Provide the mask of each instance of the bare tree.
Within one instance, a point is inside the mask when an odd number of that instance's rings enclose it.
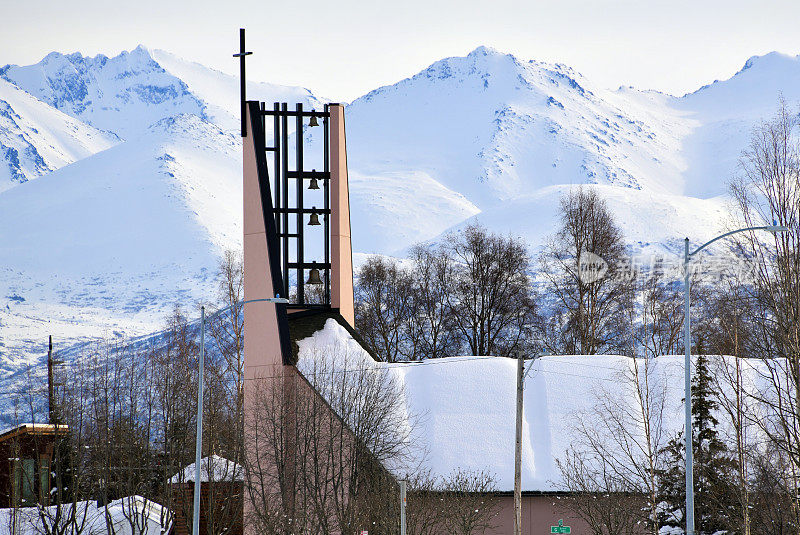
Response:
[[[406,512],[407,532],[411,535],[439,535],[444,529],[443,524],[449,504],[440,490],[439,479],[433,476],[429,469],[420,469],[404,477],[407,483],[407,501]]]
[[[594,190],[580,187],[561,198],[561,224],[559,229],[546,245],[539,259],[540,270],[545,280],[544,293],[549,296],[550,317],[543,324],[546,333],[541,337],[550,352],[572,354],[594,354],[604,352],[623,352],[630,347],[630,330],[627,322],[628,310],[632,305],[631,278],[624,272],[627,265],[623,236],[604,200]]]
[[[442,523],[447,533],[462,535],[475,535],[482,534],[495,527],[496,517],[499,512],[499,502],[497,498],[494,477],[483,471],[475,472],[457,469],[442,480],[441,491],[448,510],[443,514]]]
[[[386,470],[387,466],[401,466],[409,460],[410,436],[402,405],[401,386],[388,370],[364,363],[342,347],[327,349],[300,363],[302,375],[295,368],[277,367],[259,379],[253,402],[252,423],[247,426],[248,452],[259,452],[245,458],[250,516],[246,520],[265,532],[282,533],[310,531],[317,533],[349,533],[369,527],[379,532],[396,528],[396,504],[397,484]]]
[[[761,535],[783,535],[796,534],[798,530],[797,516],[793,496],[796,492],[796,488],[792,488],[793,482],[791,462],[783,452],[768,444],[752,455],[752,505],[750,513],[751,532]]]
[[[415,306],[412,327],[415,333],[413,337],[415,343],[414,360],[422,358],[436,358],[451,356],[457,352],[458,339],[453,327],[452,315],[455,311],[449,308],[451,283],[456,277],[452,260],[441,247],[418,245],[412,248],[411,254],[414,265],[413,269]]]
[[[563,458],[557,460],[563,484],[570,493],[567,497],[559,502],[564,511],[574,514],[587,523],[593,535],[638,535],[642,534],[641,520],[642,496],[638,488],[632,487],[625,477],[621,477],[593,452],[582,452],[572,447]]]
[[[620,504],[633,506],[636,511],[624,513],[639,517],[637,522],[651,534],[658,534],[657,512],[659,488],[658,471],[662,463],[662,450],[666,442],[664,423],[666,404],[666,385],[657,378],[654,359],[631,358],[628,367],[616,378],[614,390],[599,386],[594,404],[588,411],[575,414],[578,434],[575,447],[559,465],[570,489],[580,493],[593,504],[599,505],[596,492],[628,492],[640,496],[637,500],[621,499]],[[577,470],[577,474],[564,474],[567,469]],[[608,487],[598,486],[601,482]],[[589,486],[581,488],[584,483]]]
[[[235,404],[235,410],[238,414],[242,414],[243,396],[243,344],[244,340],[243,331],[243,311],[240,304],[243,299],[243,266],[241,254],[230,251],[226,251],[224,256],[220,263],[218,274],[219,279],[218,300],[220,308],[228,308],[226,313],[212,315],[209,324],[209,330],[218,352],[226,362],[223,374],[228,380],[224,384],[233,386],[233,390],[227,394],[227,399]]]
[[[70,415],[69,426],[62,422],[56,422],[52,437],[39,436],[35,431],[38,415],[43,413],[38,402],[44,398],[43,389],[37,386],[35,376],[28,372],[29,389],[24,397],[30,423],[34,424],[32,442],[27,448],[32,447],[34,459],[20,459],[21,448],[15,444],[14,488],[13,507],[17,534],[25,523],[36,533],[44,535],[80,535],[86,527],[89,519],[88,504],[82,500],[88,481],[88,472],[84,455],[84,447],[87,436],[80,424],[85,414],[81,405],[70,399],[64,390],[74,388],[81,380],[77,377],[58,391],[59,406]],[[20,510],[21,500],[27,500],[28,510]],[[49,456],[49,465],[40,464]],[[30,461],[29,470],[22,464]],[[33,496],[25,496],[25,488]]]
[[[184,467],[194,461],[197,387],[196,359],[199,353],[195,332],[177,307],[172,316],[168,318],[167,325],[158,344],[150,348],[148,357],[156,368],[153,384],[156,407],[154,424],[157,431],[154,437],[153,446],[158,462],[156,466],[158,483],[154,494],[156,502],[173,511],[180,509],[187,522],[192,522],[191,492],[185,489],[176,489],[169,483],[176,473],[182,473]]]
[[[414,317],[413,280],[411,273],[402,267],[395,261],[377,256],[372,256],[357,272],[356,301],[356,328],[369,346],[379,358],[388,362],[406,359],[414,351],[409,351],[412,329],[409,321]]]
[[[747,351],[764,359],[763,380],[770,387],[757,395],[757,402],[768,409],[768,414],[753,421],[774,445],[786,455],[792,477],[796,477],[800,463],[800,401],[797,394],[800,383],[800,234],[797,230],[800,225],[800,144],[793,133],[798,124],[797,116],[790,113],[782,100],[775,117],[754,129],[750,146],[741,159],[742,174],[730,185],[739,216],[738,225],[757,226],[773,221],[795,231],[766,238],[763,234],[752,232],[736,235],[734,251],[753,262],[753,283],[745,287],[753,304],[750,322],[754,329]],[[795,516],[800,521],[800,504],[793,491]],[[797,488],[799,482],[796,478],[790,487]]]
[[[744,284],[735,276],[717,284],[717,289],[707,308],[709,318],[703,323],[710,350],[713,354],[732,356],[717,359],[713,371],[716,396],[720,410],[720,417],[727,421],[726,432],[726,442],[732,450],[735,467],[735,481],[729,482],[735,495],[731,497],[739,512],[729,518],[731,531],[749,535],[752,531],[751,512],[753,508],[753,495],[751,491],[753,480],[752,456],[754,455],[753,443],[758,431],[751,416],[759,413],[759,408],[748,392],[753,393],[753,386],[746,378],[747,373],[753,370],[752,364],[742,360],[751,344],[753,326],[748,319],[753,315],[752,304]]]
[[[492,234],[479,225],[470,225],[460,232],[452,233],[439,245],[419,245],[413,248],[411,266],[406,268],[396,261],[380,257],[372,257],[362,267],[357,275],[356,300],[356,328],[379,359],[391,362],[399,360],[415,360],[467,353],[475,355],[511,355],[518,349],[530,349],[536,309],[528,275],[530,263],[526,248],[522,240]]]
[[[445,533],[473,535],[482,534],[495,528],[498,515],[500,511],[500,503],[496,490],[494,477],[484,471],[474,471],[457,469],[442,477],[433,476],[430,470],[422,469],[404,477],[408,485],[406,515],[408,533],[412,535],[440,535]]]
[[[290,426],[295,421],[291,396],[284,395],[284,382],[288,390],[295,378],[285,374],[286,368],[277,366],[252,380],[252,398],[247,399],[248,412],[253,418],[247,418],[245,429],[245,513],[244,524],[263,533],[285,534],[294,531],[301,533],[306,529],[306,517],[295,514],[295,506],[303,497],[298,497],[293,478],[287,477],[294,463],[295,453],[286,448],[291,445],[289,436],[293,430]]]
[[[76,535],[88,525],[94,525],[90,511],[99,511],[99,521],[108,533],[139,532],[150,522],[151,501],[161,504],[162,525],[169,525],[175,512],[191,523],[191,492],[186,486],[174,485],[171,478],[193,460],[197,385],[197,328],[177,309],[167,320],[164,331],[145,340],[133,341],[122,338],[103,340],[80,348],[70,359],[56,397],[65,429],[70,429],[53,450],[53,494],[32,510],[28,524],[37,524],[36,530],[48,535]],[[234,305],[228,313],[212,317],[206,362],[203,454],[218,454],[240,463],[242,452],[242,335],[241,308]],[[241,520],[241,494],[221,471],[213,469],[209,484],[211,507],[205,508],[209,535],[226,533]],[[231,253],[221,263],[220,301],[226,306],[238,303],[241,293],[241,262]],[[28,388],[30,414],[47,413],[37,404],[47,398],[39,388]],[[38,480],[44,475],[38,473],[26,475],[27,488],[45,488]],[[12,529],[17,527],[17,515],[11,515]]]
[[[528,275],[530,260],[526,247],[521,239],[491,234],[483,227],[471,224],[458,233],[451,234],[442,245],[444,251],[449,255],[452,267],[449,297],[449,310],[455,331],[471,355],[488,355],[511,356],[518,350],[529,349],[532,331],[535,320],[536,308]]]
[[[242,478],[244,474],[228,474],[243,463],[244,431],[244,353],[243,318],[241,302],[243,298],[243,265],[240,252],[226,251],[218,269],[218,305],[222,312],[210,315],[208,325],[215,351],[206,353],[213,358],[206,374],[206,400],[204,404],[204,449],[209,457],[209,463],[214,464],[215,455],[220,455],[231,463],[223,464],[224,470],[210,470],[208,485],[208,505],[206,511],[207,528],[209,535],[221,534],[233,528],[239,520],[242,504],[242,492],[237,478]]]
[[[662,355],[679,354],[682,349],[683,309],[683,296],[681,284],[673,278],[666,277],[663,268],[663,262],[659,259],[648,273],[643,274],[643,282],[637,290],[641,300],[641,314],[638,326],[635,330],[635,345],[642,348],[645,357],[656,357]]]

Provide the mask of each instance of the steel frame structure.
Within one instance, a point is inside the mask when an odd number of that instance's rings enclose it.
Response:
[[[265,152],[272,153],[274,171],[272,209],[279,246],[283,288],[283,296],[290,296],[290,272],[294,271],[296,280],[296,301],[287,308],[305,308],[330,307],[330,272],[331,268],[330,249],[330,201],[329,110],[326,104],[323,111],[305,111],[301,103],[296,104],[295,110],[289,110],[287,103],[274,103],[270,110],[263,101],[259,105],[261,125],[265,134],[268,123],[272,123],[273,145],[261,147]],[[309,170],[304,169],[304,121],[313,117],[320,119],[323,133],[323,171]],[[306,233],[304,217],[313,213],[322,216],[323,248],[324,261],[307,261],[305,254]],[[319,269],[323,283],[322,303],[308,303],[306,297],[306,270]],[[323,208],[306,207],[304,203],[304,192],[306,181],[314,179],[322,183]],[[290,159],[290,120],[294,120],[295,154]],[[291,217],[295,217],[293,233],[292,229]],[[266,134],[255,139],[266,140]],[[294,203],[290,202],[293,193]],[[293,158],[294,166],[290,165]]]

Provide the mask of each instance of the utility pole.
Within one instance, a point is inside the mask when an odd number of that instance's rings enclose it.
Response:
[[[516,430],[515,453],[514,495],[515,518],[514,523],[514,531],[515,535],[522,535],[522,514],[521,491],[521,454],[523,401],[524,359],[523,354],[520,350],[517,355],[517,377],[516,400]]]
[[[50,424],[54,424],[55,397],[54,390],[54,375],[53,370],[54,366],[53,364],[52,349],[53,351],[52,335],[49,335],[49,340],[47,362],[48,386],[48,421]]]
[[[400,535],[406,535],[406,481],[400,481],[400,495],[401,499],[400,516]]]
[[[205,307],[201,305],[201,321],[200,346],[198,368],[198,402],[197,406],[195,466],[195,471],[193,501],[193,522],[192,535],[200,535],[200,498],[202,477],[201,470],[202,435],[203,429],[203,407],[204,365],[205,325],[206,320]]]

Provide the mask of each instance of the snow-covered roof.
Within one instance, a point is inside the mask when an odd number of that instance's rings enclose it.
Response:
[[[201,460],[201,483],[209,482],[209,480],[214,482],[229,481],[242,481],[244,473],[241,466],[225,458],[216,455],[212,455]],[[170,479],[170,483],[194,482],[196,474],[196,464],[192,463],[176,474]]]
[[[351,368],[358,363],[389,369],[404,385],[405,409],[415,420],[414,440],[419,441],[426,451],[424,462],[435,475],[446,476],[455,469],[484,470],[494,475],[498,491],[513,490],[515,429],[516,360],[502,357],[454,357],[428,360],[417,363],[376,363],[338,322],[329,318],[323,329],[300,341],[298,368],[308,374],[316,359],[325,359],[332,367],[341,366],[341,355],[346,354],[347,367]],[[683,428],[683,356],[663,356],[647,360],[611,355],[549,356],[536,359],[525,381],[522,456],[522,484],[525,491],[564,491],[556,461],[564,456],[571,447],[581,448],[580,417],[601,435],[603,426],[592,423],[600,401],[636,411],[635,383],[629,379],[636,365],[642,385],[645,375],[654,399],[664,399],[663,423],[664,437],[671,438]],[[763,363],[743,361],[747,381],[758,381],[757,366]],[[733,357],[713,357],[724,364]]]
[[[3,439],[7,435],[17,432],[24,432],[33,431],[49,433],[54,433],[57,431],[65,432],[68,430],[68,426],[63,424],[55,425],[56,424],[36,423],[22,423],[0,430],[0,439]]]

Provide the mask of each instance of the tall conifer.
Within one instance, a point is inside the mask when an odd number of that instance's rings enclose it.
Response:
[[[692,436],[694,464],[695,526],[698,535],[710,535],[718,532],[737,533],[737,527],[731,525],[731,519],[736,518],[736,513],[733,483],[735,476],[735,463],[724,442],[719,438],[715,413],[718,409],[718,403],[713,392],[714,384],[709,370],[707,357],[699,351],[692,381]],[[660,520],[661,525],[676,528],[685,528],[685,459],[684,436],[682,432],[667,444],[664,450],[668,463],[660,472],[661,501],[663,508]]]

